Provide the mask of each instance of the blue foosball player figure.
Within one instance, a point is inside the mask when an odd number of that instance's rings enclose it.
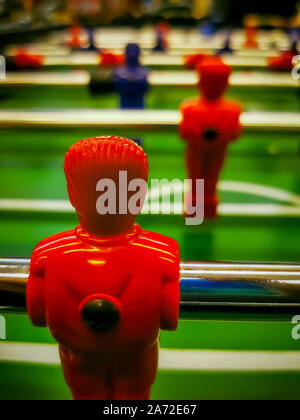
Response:
[[[87,29],[88,41],[88,47],[85,49],[88,51],[93,51],[100,52],[100,49],[96,46],[95,39],[95,33],[93,28],[89,28]]]
[[[169,27],[167,23],[163,22],[161,22],[156,25],[156,43],[152,50],[154,52],[167,52],[169,47],[168,36],[169,31]]]
[[[218,18],[216,17],[209,17],[199,26],[199,30],[201,34],[201,35],[207,38],[213,37],[216,33],[218,29],[219,25]]]
[[[124,67],[121,67],[115,71],[115,83],[116,89],[120,96],[120,109],[144,109],[145,105],[145,96],[149,89],[148,75],[148,71],[140,65],[140,47],[136,44],[128,44],[126,48],[126,63]]]
[[[217,57],[218,56],[221,56],[227,54],[233,54],[233,49],[231,45],[231,36],[232,35],[228,34],[225,39],[224,46],[216,52]]]

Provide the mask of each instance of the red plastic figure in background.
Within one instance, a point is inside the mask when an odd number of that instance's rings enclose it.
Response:
[[[206,56],[205,54],[200,54],[194,54],[185,56],[184,59],[184,67],[187,69],[191,70],[195,70],[197,67]]]
[[[35,55],[30,53],[25,49],[20,49],[16,52],[14,60],[17,67],[21,69],[39,69],[43,67],[44,61],[44,57],[40,55]]]
[[[283,51],[278,57],[270,57],[268,60],[268,67],[271,71],[275,71],[290,72],[292,71],[295,65],[294,60],[298,55],[299,57],[299,52],[297,47],[298,43],[296,39],[292,44],[291,48],[287,51]]]
[[[104,51],[99,54],[99,66],[101,67],[108,68],[119,67],[125,64],[125,55],[123,54],[118,54],[107,51]]]
[[[257,36],[258,36],[258,32],[257,27],[258,27],[257,20],[254,18],[245,18],[245,40],[244,47],[248,49],[252,49],[250,48],[257,49],[259,46]]]
[[[179,249],[176,240],[143,229],[134,222],[136,215],[119,211],[115,214],[99,214],[96,209],[96,202],[102,194],[96,191],[98,180],[111,179],[119,189],[119,171],[127,171],[128,183],[137,178],[147,180],[148,176],[147,158],[142,149],[129,139],[115,137],[100,137],[81,141],[72,146],[66,156],[64,169],[67,179],[69,197],[78,214],[80,225],[76,229],[58,234],[41,241],[33,252],[28,285],[27,299],[29,316],[34,324],[41,327],[47,326],[58,343],[64,375],[75,399],[115,400],[120,399],[149,399],[151,386],[156,376],[159,346],[158,337],[160,329],[173,330],[177,328],[179,312]],[[128,201],[137,192],[128,192]]]
[[[193,187],[196,179],[204,179],[204,209],[206,218],[213,218],[217,216],[218,195],[216,191],[218,179],[225,160],[227,149],[230,142],[235,140],[240,136],[241,130],[240,120],[241,108],[237,103],[223,99],[223,96],[228,86],[229,77],[231,72],[230,67],[224,64],[220,58],[213,57],[204,59],[200,64],[198,68],[200,78],[199,87],[202,94],[202,98],[187,100],[181,106],[182,120],[180,124],[180,134],[183,140],[187,142],[186,157],[186,163],[188,171],[188,178],[193,180]],[[195,205],[196,201],[195,193],[193,188],[188,197],[188,202]]]
[[[79,49],[81,49],[82,48],[81,33],[82,30],[80,26],[72,26],[69,31],[70,34],[70,38],[67,44],[70,48]]]

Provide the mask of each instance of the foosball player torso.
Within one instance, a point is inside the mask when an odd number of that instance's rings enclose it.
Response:
[[[173,330],[177,328],[179,312],[179,249],[176,241],[156,233],[143,230],[134,221],[142,206],[146,193],[146,186],[140,193],[140,204],[135,213],[126,212],[118,191],[116,195],[116,211],[106,212],[99,202],[107,202],[107,189],[100,186],[101,182],[113,183],[122,195],[127,190],[127,206],[134,199],[136,194],[131,185],[137,179],[146,182],[148,177],[147,157],[141,148],[129,139],[116,137],[99,137],[77,142],[67,153],[64,166],[70,200],[77,212],[81,224],[75,229],[54,235],[41,241],[33,252],[27,293],[28,313],[34,325],[48,328],[58,343],[64,375],[75,399],[115,400],[120,399],[128,400],[149,399],[151,387],[155,379],[158,365],[159,329]],[[126,172],[127,185],[120,181],[120,174]]]
[[[120,97],[120,109],[143,109],[145,106],[145,98],[149,89],[148,72],[140,63],[140,57],[141,51],[139,45],[132,43],[134,44],[127,44],[125,56],[126,60],[125,66],[118,68],[115,72],[115,79],[116,89]]]
[[[204,58],[198,66],[198,70],[200,78],[199,86],[202,97],[185,101],[181,106],[182,119],[179,128],[181,137],[186,143],[186,164],[188,172],[188,177],[192,182],[192,188],[187,197],[186,206],[195,206],[197,199],[194,186],[197,179],[204,179],[204,208],[205,218],[213,218],[217,216],[218,197],[217,192],[217,185],[222,168],[224,164],[229,143],[237,139],[241,133],[240,117],[241,111],[240,104],[224,99],[223,96],[227,88],[231,71],[230,67],[224,64],[220,58]]]

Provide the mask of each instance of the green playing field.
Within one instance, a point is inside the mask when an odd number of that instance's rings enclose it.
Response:
[[[0,86],[0,108],[5,109],[9,108],[18,109],[58,109],[107,108],[117,108],[119,103],[118,94],[105,94],[98,96],[91,96],[87,86],[78,86],[74,87],[68,86],[24,86],[11,87]],[[299,91],[294,87],[253,87],[246,86],[242,87],[232,86],[229,90],[227,97],[242,103],[245,111],[298,111],[300,106]],[[146,107],[149,109],[178,109],[181,102],[188,98],[197,96],[197,91],[196,87],[171,87],[155,86],[151,88],[146,101]]]
[[[161,345],[165,352],[151,397],[159,399],[226,399],[265,398],[278,399],[299,398],[299,389],[300,372],[297,364],[289,368],[280,364],[287,357],[295,357],[300,349],[300,341],[292,340],[292,323],[195,321],[181,321],[177,333],[161,333]],[[175,130],[157,131],[112,130],[108,133],[96,132],[92,129],[1,129],[0,160],[0,199],[67,200],[66,187],[62,166],[64,155],[70,145],[79,139],[102,134],[119,134],[143,139],[150,165],[150,178],[185,179],[184,145],[179,139]],[[198,227],[186,227],[182,216],[142,215],[139,220],[143,227],[174,237],[180,244],[182,260],[289,261],[299,261],[299,234],[300,218],[287,217],[221,216],[217,221],[208,221]],[[221,203],[240,205],[280,204],[292,207],[299,206],[300,181],[297,134],[245,133],[239,141],[232,144],[220,186]],[[0,399],[70,399],[70,394],[64,382],[57,360],[51,356],[55,352],[52,339],[47,331],[32,327],[25,315],[6,315],[7,341],[0,344]],[[77,220],[75,214],[63,214],[59,212],[9,211],[0,210],[0,256],[29,256],[36,243],[45,236],[76,226]],[[171,367],[163,362],[176,349],[176,366]],[[258,352],[255,357],[262,361],[259,367],[254,368],[251,362],[254,351]],[[185,360],[191,357],[195,367],[191,370],[186,368]],[[228,360],[220,367],[217,361],[221,360]],[[33,346],[28,350],[23,346],[29,343]],[[252,190],[262,190],[258,196]],[[292,351],[289,356],[285,356],[285,351]],[[284,201],[282,192],[288,196]],[[194,350],[189,355],[186,350]]]

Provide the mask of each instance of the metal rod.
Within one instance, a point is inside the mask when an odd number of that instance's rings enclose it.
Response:
[[[40,127],[47,128],[75,128],[79,127],[108,128],[121,128],[156,129],[177,129],[181,118],[180,112],[175,110],[129,110],[123,111],[117,110],[69,110],[60,111],[18,111],[4,110],[0,111],[0,127],[21,127],[36,128]],[[263,131],[274,132],[283,131],[300,132],[300,120],[299,113],[269,112],[246,112],[241,115],[241,123],[245,131],[250,132]]]
[[[72,68],[80,66],[96,67],[99,66],[100,57],[98,53],[85,51],[68,54],[65,54],[66,50],[49,52],[36,49],[31,49],[31,53],[43,54],[44,60],[44,67],[49,68],[59,66]],[[259,52],[257,51],[241,50],[234,55],[230,54],[223,56],[223,61],[227,64],[233,67],[258,68],[267,68],[268,60],[267,62],[268,57],[278,56],[278,52],[267,51]],[[172,67],[179,68],[183,66],[185,61],[185,55],[204,52],[199,48],[188,48],[184,51],[179,52],[173,51],[167,54],[153,53],[143,54],[141,57],[141,64],[149,67],[153,66],[158,67]],[[16,55],[16,51],[13,50],[8,52],[8,57],[12,57]],[[120,49],[120,44],[119,43],[116,53],[121,53],[125,50]],[[214,54],[214,50],[210,49],[205,52],[207,54]],[[219,48],[223,48],[221,44]]]
[[[99,29],[94,32],[95,43],[102,48],[121,48],[125,47],[127,43],[134,42],[138,39],[141,48],[152,48],[155,43],[155,32],[152,27],[144,27],[141,29],[112,27],[108,29],[104,28]],[[194,28],[185,29],[179,28],[172,28],[168,34],[169,46],[170,49],[187,49],[191,48],[200,49],[218,49],[222,47],[228,35],[225,30],[220,32],[215,36],[210,38],[201,35],[198,29]],[[249,54],[251,52],[254,54],[270,48],[270,43],[274,42],[277,50],[285,49],[289,47],[289,39],[283,30],[275,33],[259,30],[257,36],[259,43],[259,49],[244,50]],[[245,37],[244,30],[234,30],[231,37],[233,50],[243,50]],[[47,49],[50,45],[54,48],[59,48],[63,40],[68,40],[70,36],[68,32],[52,34],[47,43]],[[87,36],[84,31],[79,35],[82,42],[87,42]],[[31,46],[37,47],[36,43]]]
[[[87,86],[90,82],[90,73],[84,70],[79,71],[57,72],[15,72],[7,73],[6,79],[1,81],[0,86],[14,87],[45,86],[55,86],[74,87]],[[236,72],[231,75],[230,80],[230,85],[236,87],[283,87],[298,88],[298,81],[292,78],[290,74],[281,74],[266,72],[251,72]],[[198,79],[196,71],[153,71],[149,73],[149,81],[152,86],[178,86],[182,87],[187,86],[196,86]]]
[[[48,55],[44,56],[44,67],[46,68],[61,67],[78,68],[78,66],[85,67],[99,67],[99,54],[95,53],[79,52],[63,56],[64,55]],[[143,55],[141,58],[141,64],[149,67],[153,66],[162,68],[169,67],[182,68],[185,60],[184,55],[158,54],[152,53],[154,54]],[[223,57],[223,61],[232,67],[258,68],[260,69],[267,68],[267,56],[240,55],[236,56],[228,55]]]
[[[224,46],[225,39],[223,40],[220,39],[217,43],[209,43],[205,42],[199,43],[199,38],[198,40],[194,40],[192,44],[188,43],[184,40],[180,42],[170,44],[168,51],[165,55],[173,56],[177,56],[189,54],[196,54],[200,51],[208,55],[213,55]],[[39,55],[48,56],[65,57],[74,54],[71,48],[67,46],[62,46],[49,42],[47,43],[41,43],[27,44],[24,46],[29,53]],[[244,48],[243,43],[232,43],[232,47],[234,50],[236,56],[247,57],[266,57],[266,58],[279,56],[279,50],[275,48],[271,49],[267,46],[263,46],[263,48],[251,49]],[[126,47],[127,44],[131,42],[130,40],[124,42],[119,39],[114,42],[97,42],[97,47],[103,49],[107,49],[111,50],[115,53],[122,53]],[[144,57],[154,54],[152,50],[155,43],[154,37],[151,42],[143,43],[139,43],[141,49]],[[6,49],[5,55],[14,57],[17,53],[19,48],[14,46]],[[280,51],[289,49],[289,42],[287,39],[286,43],[282,44]],[[90,54],[90,51],[83,51],[79,54]],[[82,39],[83,47],[87,44],[86,40]]]
[[[84,55],[78,54],[73,54],[67,57],[46,56],[44,62],[46,67],[54,67],[58,66],[71,67],[69,68],[80,66],[99,66],[99,56],[92,54],[83,54]],[[145,66],[170,67],[182,67],[184,64],[184,57],[179,55],[178,56],[172,55],[151,54],[151,55],[141,57],[141,64]],[[266,57],[233,57],[229,56],[222,59],[227,64],[233,67],[262,68],[267,68],[267,61]]]
[[[180,269],[181,282],[180,293],[180,319],[192,319],[199,320],[203,319],[234,320],[238,321],[246,319],[263,321],[270,320],[282,321],[291,320],[293,316],[300,314],[300,264],[269,264],[245,263],[196,262],[182,262]],[[0,313],[18,312],[26,313],[26,289],[30,259],[0,259]]]

